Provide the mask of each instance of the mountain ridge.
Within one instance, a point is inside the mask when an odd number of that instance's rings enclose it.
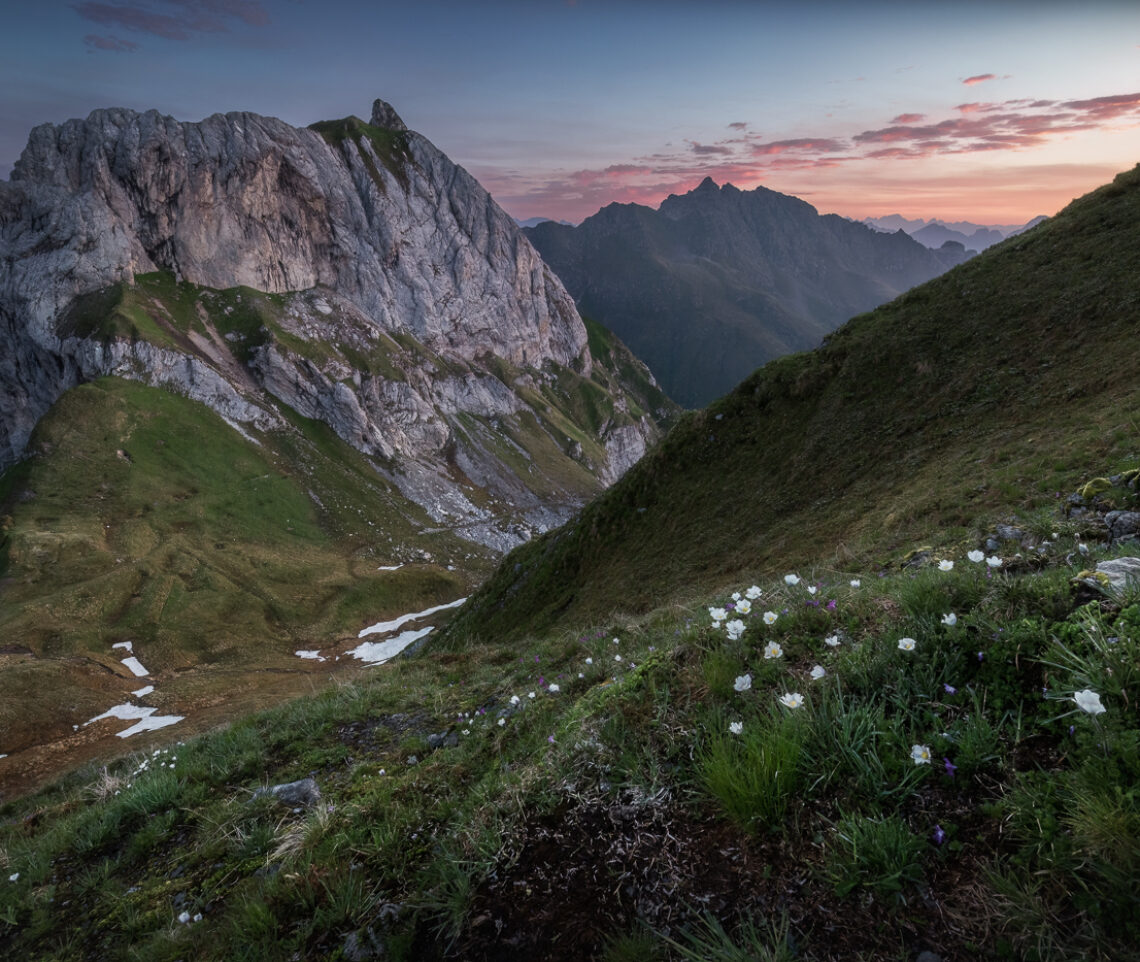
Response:
[[[464,412],[483,418],[518,417],[530,407],[519,393],[551,382],[546,364],[588,380],[593,375],[587,333],[569,297],[511,220],[464,170],[403,124],[389,104],[377,100],[370,124],[351,118],[300,129],[249,113],[217,114],[197,124],[115,108],[93,112],[86,120],[36,127],[9,183],[0,185],[0,240],[10,252],[0,273],[0,320],[10,348],[0,360],[0,389],[7,393],[0,423],[0,465],[17,458],[36,420],[66,388],[104,374],[140,376],[179,387],[239,422],[265,429],[284,425],[263,399],[266,393],[329,425],[362,453],[387,460],[398,454],[404,469],[392,475],[410,498],[428,506],[444,490],[454,513],[490,522],[485,535],[505,546],[518,536],[493,532],[496,523],[455,484],[441,465],[446,447],[457,440],[452,421]],[[97,295],[159,270],[206,291],[249,289],[281,297],[293,351],[283,349],[283,340],[251,346],[238,369],[226,360],[227,347],[258,332],[206,330],[208,319],[190,317],[181,339],[142,322],[98,339],[61,335],[56,325],[82,294],[89,312]],[[589,444],[588,469],[612,480],[656,433],[649,415],[632,416],[621,398],[614,416]],[[394,374],[391,365],[355,373],[351,360],[316,346],[343,334],[360,352],[375,343],[422,374],[417,380]],[[488,355],[513,366],[517,386],[480,367]],[[391,336],[414,338],[398,350]],[[479,448],[458,442],[478,462]]]
[[[648,365],[670,396],[687,406],[702,405],[732,387],[762,363],[789,351],[807,349],[849,317],[879,304],[965,259],[965,251],[931,252],[904,234],[884,235],[835,215],[820,215],[808,202],[760,187],[748,192],[706,179],[690,193],[666,197],[657,210],[634,204],[610,204],[575,228],[546,223],[524,231],[575,298],[578,308],[613,329]]]

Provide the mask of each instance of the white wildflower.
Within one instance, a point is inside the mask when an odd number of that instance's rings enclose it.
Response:
[[[955,613],[951,612],[943,615],[941,619],[942,624],[952,627],[957,624],[957,617]]]
[[[763,616],[764,624],[771,625],[777,621],[778,616],[774,611],[766,611]]]
[[[746,627],[743,621],[735,619],[726,623],[726,629],[728,636],[731,640],[736,640],[740,638],[744,632]]]
[[[781,646],[776,641],[770,641],[764,648],[763,656],[767,660],[781,657],[783,653]]]
[[[992,568],[1002,567],[1003,561],[999,556],[992,556],[987,558],[986,559],[986,564]]]
[[[743,722],[735,721],[729,724],[729,730],[731,734],[736,735],[742,734],[743,728]]]
[[[800,581],[799,575],[793,574],[787,574],[784,578],[785,583],[790,586],[797,585]]]
[[[974,563],[980,563],[985,559],[985,555],[983,551],[974,549],[968,552],[967,555],[968,560]]]
[[[915,650],[916,646],[916,640],[909,637],[905,637],[898,640],[898,647],[900,650],[909,652]]]
[[[811,670],[810,675],[813,680],[819,680],[826,676],[826,671],[822,666],[817,664]]]
[[[1097,715],[1106,711],[1105,707],[1102,705],[1099,694],[1091,690],[1086,689],[1074,693],[1073,700],[1078,706],[1082,710],[1092,715]]]
[[[778,698],[782,704],[789,708],[794,709],[801,707],[804,703],[804,697],[799,693],[785,693]]]
[[[929,746],[916,744],[911,748],[911,757],[916,765],[926,764],[930,764],[931,760],[931,755]]]
[[[825,636],[824,643],[830,647],[835,647],[840,645],[841,641],[838,634],[834,634],[826,637]]]
[[[744,692],[750,690],[752,683],[752,678],[750,674],[747,673],[736,678],[734,684],[734,690],[738,692]]]
[[[944,559],[939,562],[938,567],[940,571],[947,572],[953,570],[954,566],[954,561]]]
[[[752,600],[756,600],[760,598],[762,594],[762,590],[758,586],[754,585],[749,587],[745,593],[746,599]]]
[[[735,610],[737,614],[746,615],[750,613],[752,606],[750,601],[746,599],[741,599],[735,603]]]

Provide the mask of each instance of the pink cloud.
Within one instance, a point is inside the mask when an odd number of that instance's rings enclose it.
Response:
[[[1069,101],[1060,105],[1066,108],[1083,112],[1098,119],[1107,120],[1135,112],[1140,106],[1140,93],[1127,94],[1103,97],[1086,100]]]
[[[891,120],[890,124],[912,124],[917,123],[925,119],[925,115],[914,113],[904,113],[897,116]]]
[[[991,73],[985,73],[987,74],[976,75],[966,78],[961,82],[965,85],[974,85],[996,79],[996,75]]]
[[[734,122],[727,125],[731,129],[741,131],[747,129],[748,125],[746,122]]]

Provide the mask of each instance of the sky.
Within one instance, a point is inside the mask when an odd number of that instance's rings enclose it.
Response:
[[[7,178],[32,129],[112,106],[157,110],[188,122],[239,109],[274,116],[299,126],[354,114],[368,118],[374,97],[389,101],[405,121],[472,173],[518,219],[544,215],[577,223],[611,201],[655,205],[709,177],[747,190],[760,186],[801,197],[823,212],[859,218],[889,214],[1010,226],[1049,214],[1140,161],[1140,3],[1066,0],[860,0],[778,3],[759,0],[421,0],[410,2],[320,0],[12,0],[0,43],[0,177]]]

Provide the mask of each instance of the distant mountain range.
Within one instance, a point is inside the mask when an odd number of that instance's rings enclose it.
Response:
[[[1022,225],[981,225],[964,221],[949,223],[935,219],[908,219],[896,213],[882,217],[866,218],[861,222],[877,230],[891,233],[902,230],[927,247],[937,249],[948,241],[960,243],[968,250],[980,252],[1008,237],[1018,234],[1047,219],[1043,214]]]
[[[967,259],[965,247],[954,245],[933,252],[901,231],[886,234],[836,215],[822,215],[804,201],[763,188],[745,191],[706,179],[693,192],[668,197],[657,210],[634,204],[610,204],[575,228],[546,221],[523,231],[573,296],[580,310],[613,330],[648,365],[668,395],[685,406],[699,406],[728,391],[761,364],[784,354],[810,348],[847,319],[877,306]]]
[[[543,217],[539,216],[525,219],[516,219],[516,223],[522,228],[535,227],[542,223],[551,222],[555,222],[553,218]],[[558,220],[557,223],[569,226],[573,226],[571,222],[563,220]]]

